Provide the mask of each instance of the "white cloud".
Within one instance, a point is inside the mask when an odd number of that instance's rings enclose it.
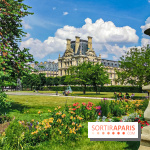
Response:
[[[66,12],[63,12],[63,15],[68,15],[70,13]]]
[[[147,1],[150,3],[150,0]]]
[[[56,7],[51,8],[54,10],[56,10]]]
[[[149,44],[150,46],[150,39],[142,38],[141,42],[141,46],[147,46]]]
[[[108,58],[108,54],[106,53],[102,53],[101,56],[102,59]]]
[[[30,34],[28,32],[25,37],[26,39],[30,37]]]
[[[39,58],[43,58],[49,54],[52,53],[64,52],[66,47],[66,39],[68,38],[72,40],[75,40],[75,36],[79,36],[83,39],[87,40],[87,36],[92,36],[93,38],[93,47],[97,54],[101,53],[103,58],[107,58],[108,57],[108,53],[114,54],[116,57],[120,57],[122,53],[128,49],[123,45],[128,44],[137,43],[139,38],[136,34],[136,30],[128,26],[120,27],[116,27],[112,21],[104,22],[103,19],[99,19],[94,23],[91,22],[93,21],[89,18],[85,19],[85,20],[85,24],[80,28],[75,28],[77,27],[67,25],[62,28],[60,28],[56,31],[55,36],[56,37],[49,37],[43,42],[39,41],[41,40],[31,38],[21,43],[21,48],[24,47],[29,47],[31,52],[34,56]]]
[[[59,39],[56,37],[48,37],[48,39],[43,42],[39,41],[41,40],[31,38],[25,41],[21,42],[20,48],[22,49],[24,47],[30,48],[30,53],[34,55],[35,57],[43,59],[41,58],[43,58],[47,55],[51,53],[64,51],[65,47],[65,40]]]
[[[25,29],[31,29],[32,27],[27,23],[26,23],[23,19],[22,24]]]
[[[119,59],[115,56],[113,56],[113,60],[117,61]]]
[[[53,62],[57,63],[58,61],[58,59],[52,60],[54,59],[47,59],[48,62]]]
[[[149,28],[150,28],[150,17],[148,17],[145,22],[145,24],[146,25],[142,26],[141,27],[143,34],[145,30]]]

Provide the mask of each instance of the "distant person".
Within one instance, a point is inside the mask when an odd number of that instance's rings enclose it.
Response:
[[[122,94],[123,93],[119,92],[119,97],[121,101],[122,95]]]
[[[134,93],[132,93],[131,98],[132,100],[134,96]]]
[[[115,91],[114,94],[115,99],[117,99],[117,93]]]
[[[126,98],[129,99],[130,97],[128,92],[126,92]]]

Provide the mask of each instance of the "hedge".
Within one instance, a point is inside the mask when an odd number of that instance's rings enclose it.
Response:
[[[106,86],[102,87],[98,87],[98,91],[103,92],[123,92],[138,93],[142,93],[142,89],[141,87],[133,86]],[[63,91],[67,89],[67,86],[53,86],[51,87],[43,87],[43,90],[60,91]],[[74,91],[83,91],[83,87],[79,86],[71,86],[71,89]],[[93,87],[89,87],[89,85],[86,89],[86,91],[90,91],[95,92],[95,89]]]

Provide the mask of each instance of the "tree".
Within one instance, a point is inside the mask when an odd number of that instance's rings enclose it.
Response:
[[[53,81],[54,85],[58,86],[60,83],[60,77],[55,77]]]
[[[65,82],[66,76],[62,76],[60,79],[60,84],[63,85],[67,85],[67,82]]]
[[[54,85],[54,77],[47,77],[46,80],[46,84],[47,86],[51,86]]]
[[[68,82],[70,84],[81,85],[83,88],[83,94],[85,94],[87,85],[91,84],[90,83],[91,66],[91,64],[89,61],[88,63],[84,61],[83,63],[79,63],[79,65],[77,66],[72,66],[69,68],[68,69],[68,70],[70,74],[71,75],[66,76],[66,78],[65,82]]]
[[[21,42],[21,38],[26,34],[22,29],[22,18],[28,15],[33,13],[28,12],[27,9],[32,7],[30,7],[22,3],[24,1],[22,0],[1,0],[0,3],[0,54],[1,52],[0,61],[1,70],[0,77],[0,82],[5,84],[1,84],[0,87],[5,86],[6,80],[5,78],[9,76],[9,82],[13,81],[11,80],[16,80],[22,76],[27,75],[31,70],[31,66],[27,65],[29,61],[30,62],[34,61],[33,56],[29,53],[29,49],[23,48],[25,49],[21,50],[18,45],[18,42]]]
[[[33,85],[35,88],[35,89],[39,88],[41,84],[41,79],[39,75],[37,74],[29,74],[26,76],[22,77],[22,89],[24,87],[28,87],[29,88],[30,86],[31,90],[33,90]]]
[[[96,63],[98,64],[94,65],[90,62],[87,62],[83,61],[85,62],[81,63],[77,66],[71,66],[69,69],[69,71],[71,75],[69,75],[67,76],[65,81],[71,84],[73,84],[78,85],[76,84],[83,86],[83,94],[85,94],[87,85],[93,85],[95,87],[96,93],[97,91],[97,86],[99,85],[103,86],[105,83],[109,83],[110,82],[108,77],[108,73],[105,70],[103,66],[103,65]]]
[[[121,82],[121,84],[128,84],[128,83],[132,85],[138,85],[136,86],[142,87],[142,85],[146,85],[150,83],[150,49],[149,44],[147,47],[137,48],[133,48],[129,50],[126,54],[121,57],[120,58],[120,62],[119,60],[120,66],[120,70],[116,69],[116,72],[118,76],[117,82]]]
[[[104,86],[104,84],[109,83],[110,83],[109,76],[106,70],[102,64],[96,63],[98,64],[92,65],[91,66],[91,72],[90,81],[91,85],[93,85],[95,89],[95,90],[97,94],[99,84],[100,86]]]

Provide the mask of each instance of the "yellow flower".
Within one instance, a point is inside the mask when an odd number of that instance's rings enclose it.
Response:
[[[61,106],[57,106],[59,110],[61,107]]]
[[[64,124],[61,124],[62,127]]]
[[[38,114],[42,113],[40,112],[42,111],[38,111]]]
[[[33,122],[34,122],[34,119],[30,120]]]
[[[75,125],[75,122],[72,122],[72,125]]]
[[[46,136],[48,135],[47,133]]]
[[[60,122],[63,120],[59,119],[57,121],[58,123],[62,123]]]
[[[5,136],[6,135],[4,131],[2,134],[2,136]]]
[[[61,132],[63,131],[59,131],[59,134],[63,133]]]
[[[70,128],[69,133],[72,133],[72,129],[71,130]]]
[[[27,112],[29,112],[28,110]]]
[[[70,119],[73,119],[73,116],[70,116]]]
[[[18,121],[19,124],[22,124],[22,121]]]
[[[49,109],[48,112],[51,112]]]
[[[79,124],[78,128],[79,126],[79,128],[83,126],[80,124]]]
[[[65,113],[64,115],[63,113],[62,118],[66,117]]]
[[[57,110],[57,108],[54,109]]]

